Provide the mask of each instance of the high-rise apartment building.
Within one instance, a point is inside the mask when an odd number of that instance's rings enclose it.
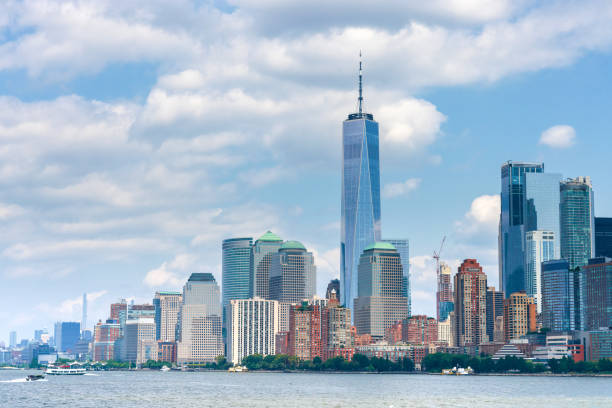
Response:
[[[158,356],[157,347],[155,324],[154,318],[148,317],[140,317],[127,320],[125,327],[124,341],[125,353],[125,361],[131,362],[137,364],[143,364],[150,360],[156,361]]]
[[[502,291],[507,296],[511,293],[524,289],[524,250],[525,228],[526,192],[526,174],[539,174],[544,173],[544,163],[529,163],[508,161],[501,166],[501,210],[498,241],[499,249],[499,270],[500,276],[499,280]]]
[[[593,193],[591,182],[589,177],[579,177],[572,179],[568,179],[560,183],[560,191],[561,198],[560,207],[561,235],[560,239],[561,247],[560,257],[569,261],[570,269],[586,265],[594,252],[594,236],[595,230],[594,226]]]
[[[355,324],[359,335],[368,334],[375,338],[382,339],[385,334],[385,330],[397,322],[408,317],[407,300],[403,295],[402,283],[403,273],[400,255],[392,244],[383,242],[377,242],[365,248],[359,262],[359,277],[358,296],[354,302]]]
[[[542,295],[542,326],[554,332],[576,330],[574,316],[575,312],[574,283],[574,273],[569,268],[569,262],[564,259],[559,260],[551,260],[543,262],[541,266],[542,273],[541,277]]]
[[[81,336],[80,329],[80,322],[56,322],[55,325],[54,336],[56,348],[58,352],[70,352],[74,353],[76,345]]]
[[[288,337],[288,345],[290,355],[295,356],[302,360],[311,360],[316,357],[323,357],[321,343],[321,310],[319,306],[311,304],[304,300],[301,304],[292,305],[290,311],[290,317]]]
[[[256,240],[253,246],[253,272],[251,286],[252,284],[252,293],[254,297],[259,297],[263,299],[269,299],[269,279],[270,267],[273,256],[277,253],[283,243],[281,237],[269,231]]]
[[[523,291],[512,293],[504,302],[504,330],[506,343],[513,339],[518,339],[529,332],[533,332],[537,330],[536,321],[536,307],[534,298],[530,297]]]
[[[353,348],[353,337],[351,333],[351,309],[340,305],[334,288],[332,289],[326,307],[321,308],[321,337],[322,357],[324,360],[338,356],[342,356],[346,358],[352,356]]]
[[[222,304],[225,309],[231,299],[246,299],[250,298],[252,294],[253,256],[252,247],[254,241],[250,238],[235,238],[227,239],[222,242]]]
[[[438,323],[435,318],[422,315],[415,315],[403,321],[402,328],[402,340],[407,343],[412,344],[430,344],[438,341]]]
[[[584,320],[584,330],[598,330],[601,328],[608,328],[612,327],[612,259],[603,257],[589,259],[588,264],[582,268],[584,283],[582,291],[582,304]]]
[[[275,338],[279,331],[279,306],[278,301],[258,298],[242,299],[230,300],[227,316],[228,325],[227,340],[227,359],[234,364],[240,364],[243,358],[252,354],[269,355],[275,354]]]
[[[454,278],[454,296],[456,327],[456,335],[455,337],[458,347],[471,346],[475,346],[488,341],[488,337],[486,333],[486,304],[487,278],[480,265],[475,259],[466,259],[460,266],[457,273]]]
[[[454,312],[450,312],[446,319],[442,322],[438,322],[438,342],[445,342],[448,347],[455,347],[455,333],[453,321],[454,319]]]
[[[304,299],[309,299],[315,294],[316,286],[316,268],[314,262],[314,257],[312,253],[307,251],[302,243],[295,241],[287,241],[282,245],[278,251],[272,258],[270,268],[270,287],[269,291],[270,299],[277,300],[282,303],[293,303],[300,302]]]
[[[497,317],[504,315],[504,296],[503,292],[496,291],[495,287],[488,287],[486,294],[486,330],[489,341],[494,341],[495,323]]]
[[[222,315],[220,293],[219,288],[213,275],[209,273],[192,273],[183,289],[183,301],[179,317],[179,342],[177,346],[177,360],[179,364],[191,363],[212,362],[218,356],[223,354],[222,325]]]
[[[403,271],[402,286],[402,296],[406,297],[408,301],[408,316],[412,315],[411,314],[411,297],[410,274],[410,264],[409,239],[385,239],[381,242],[386,242],[392,244],[396,249],[400,255],[400,259],[402,264]]]
[[[612,258],[612,218],[595,217],[595,257],[607,257]]]
[[[437,286],[438,286],[436,295],[437,317],[439,322],[445,321],[448,317],[449,313],[454,310],[453,295],[452,287],[451,270],[450,266],[444,262],[440,262],[439,270],[437,275]]]
[[[121,328],[119,323],[115,320],[108,319],[105,323],[99,321],[94,328],[93,359],[95,361],[105,361],[114,359],[114,351],[115,341],[121,336]]]
[[[557,239],[554,232],[550,231],[533,230],[526,233],[525,268],[525,283],[527,295],[534,298],[537,306],[537,312],[541,314],[542,308],[542,301],[541,296],[542,292],[541,285],[541,264],[546,261],[556,259],[555,252],[555,248]]]
[[[358,291],[358,267],[362,253],[366,247],[381,239],[380,171],[379,166],[379,127],[372,114],[363,112],[362,81],[361,61],[360,60],[358,112],[350,114],[343,124],[343,160],[341,210],[341,264],[340,277],[342,288],[340,292],[342,304],[352,309]]]
[[[127,317],[127,302],[124,298],[119,301],[110,305],[110,314],[109,319],[118,321],[120,324],[124,324]]]
[[[157,340],[163,342],[172,342],[176,340],[176,328],[178,321],[178,317],[182,303],[182,295],[180,292],[160,291],[155,294],[153,301],[153,305],[155,309],[155,319]]]

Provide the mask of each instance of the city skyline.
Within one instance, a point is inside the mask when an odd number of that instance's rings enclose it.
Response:
[[[410,238],[413,314],[435,315],[435,261],[430,257],[444,235],[450,236],[441,258],[450,264],[454,274],[461,259],[476,258],[483,267],[489,285],[499,289],[497,263],[497,226],[500,165],[508,160],[546,163],[546,172],[570,177],[591,176],[595,195],[595,217],[612,216],[612,190],[606,185],[605,148],[612,126],[604,120],[612,81],[606,70],[612,38],[593,34],[605,12],[587,12],[573,19],[574,5],[508,9],[474,19],[464,10],[400,10],[407,24],[380,10],[370,22],[351,14],[340,20],[337,33],[326,23],[300,23],[290,28],[277,22],[266,27],[240,25],[248,15],[267,10],[265,5],[187,10],[214,19],[226,19],[237,31],[213,25],[210,29],[225,41],[252,35],[253,57],[233,48],[227,55],[215,47],[220,43],[203,41],[194,26],[181,31],[164,18],[164,6],[150,11],[160,19],[144,20],[121,7],[128,22],[147,30],[152,39],[137,41],[138,33],[113,15],[111,2],[95,10],[85,4],[62,10],[53,6],[42,12],[27,4],[6,6],[11,22],[1,23],[11,34],[0,40],[5,65],[0,66],[0,123],[2,191],[0,202],[0,280],[10,290],[0,301],[0,341],[9,342],[9,331],[17,331],[18,341],[44,327],[51,331],[56,320],[80,322],[83,293],[87,293],[88,329],[106,315],[106,306],[120,298],[150,303],[155,291],[180,290],[192,272],[211,272],[221,284],[221,240],[236,237],[258,237],[268,230],[303,243],[315,256],[318,295],[323,295],[330,280],[340,276],[339,217],[341,118],[355,109],[358,51],[363,48],[367,110],[380,122],[380,182],[383,237]],[[418,56],[439,27],[446,50],[457,45],[451,34],[459,35],[470,47],[505,23],[511,33],[527,35],[536,51],[518,61],[486,59],[500,47],[520,54],[521,45],[494,35],[492,47],[466,61],[458,54],[431,49],[433,65]],[[132,56],[70,33],[70,15],[97,30],[110,24],[149,51]],[[549,36],[519,29],[540,18],[554,25],[559,13],[574,22],[569,36],[578,40],[567,45],[567,33],[552,28]],[[53,57],[32,48],[36,38],[46,37],[60,46],[82,49],[83,64],[60,54]],[[418,53],[408,48],[398,63],[392,37],[416,42]],[[44,21],[64,21],[68,31],[59,31]],[[580,41],[590,34],[596,39],[588,44]],[[489,65],[481,72],[477,68],[485,59]],[[418,38],[418,28],[423,28],[426,39]],[[286,12],[294,18],[300,14],[290,8]],[[457,69],[444,71],[446,61]],[[236,67],[220,73],[219,67]]]

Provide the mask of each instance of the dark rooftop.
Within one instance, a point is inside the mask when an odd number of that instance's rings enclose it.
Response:
[[[201,281],[199,282],[206,281],[210,281],[215,282],[215,280],[214,276],[210,273],[192,273],[188,280],[192,282],[197,281]]]

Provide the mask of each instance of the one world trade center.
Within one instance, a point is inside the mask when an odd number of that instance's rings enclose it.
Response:
[[[359,71],[359,84],[358,113],[348,114],[348,119],[343,122],[343,160],[342,183],[341,212],[341,302],[347,307],[353,308],[353,301],[358,295],[358,271],[359,259],[364,249],[369,245],[381,239],[380,173],[379,168],[379,127],[372,114],[363,112],[362,77],[362,69],[360,60]]]

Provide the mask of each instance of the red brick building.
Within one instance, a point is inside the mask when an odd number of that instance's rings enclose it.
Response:
[[[290,311],[289,322],[288,345],[290,355],[295,356],[302,360],[311,360],[317,357],[323,358],[321,343],[321,314],[319,306],[309,304],[303,301],[301,305],[292,305]]]
[[[119,323],[115,320],[108,319],[106,323],[98,322],[94,328],[93,357],[93,361],[105,361],[114,359],[114,347],[115,341],[121,336],[121,329]]]
[[[434,318],[423,315],[415,315],[403,321],[402,340],[407,343],[412,344],[430,344],[438,341],[438,321]]]

